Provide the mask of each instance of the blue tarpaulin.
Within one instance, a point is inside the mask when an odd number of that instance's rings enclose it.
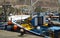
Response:
[[[52,26],[54,27],[50,27],[49,30],[53,31],[58,30],[60,30],[60,27],[56,26]]]

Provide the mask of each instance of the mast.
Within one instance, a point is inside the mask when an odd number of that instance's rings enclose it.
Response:
[[[7,15],[6,10],[7,12],[5,4],[6,3],[5,0],[4,0],[3,5],[4,12],[5,16],[5,22],[7,22]]]

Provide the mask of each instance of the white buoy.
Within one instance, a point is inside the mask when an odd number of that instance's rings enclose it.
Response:
[[[37,29],[40,30],[40,26],[37,26]]]

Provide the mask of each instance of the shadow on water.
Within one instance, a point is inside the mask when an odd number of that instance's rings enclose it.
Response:
[[[18,37],[22,37],[22,38],[26,37],[26,35],[20,36],[22,35],[17,35]]]

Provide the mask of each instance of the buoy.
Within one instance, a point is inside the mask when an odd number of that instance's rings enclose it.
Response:
[[[16,31],[18,27],[17,25],[14,25],[13,29],[15,30],[13,31]]]
[[[42,26],[48,26],[48,24],[46,23]]]
[[[12,21],[10,19],[8,22],[8,25],[11,25],[12,23]]]

